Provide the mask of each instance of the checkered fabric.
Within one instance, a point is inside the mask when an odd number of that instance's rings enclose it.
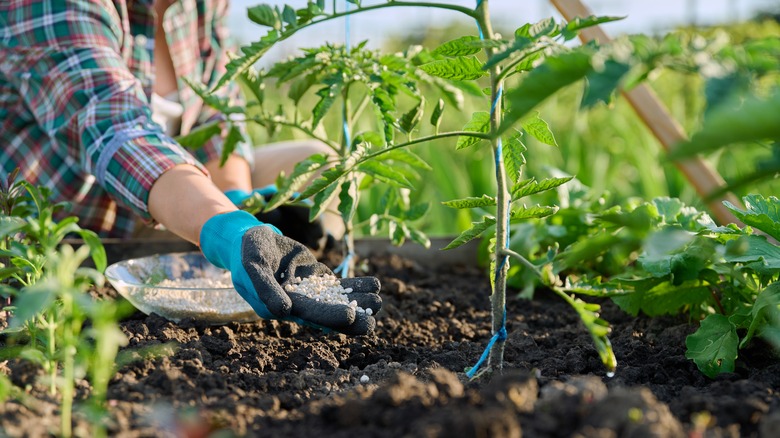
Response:
[[[162,173],[180,163],[194,164],[206,173],[201,163],[219,156],[223,139],[216,136],[193,156],[169,137],[152,121],[149,103],[154,79],[153,61],[155,29],[154,0],[0,0],[0,177],[4,178],[15,168],[20,167],[22,177],[34,184],[52,188],[55,202],[69,201],[73,207],[61,214],[78,216],[82,227],[94,230],[104,237],[125,237],[130,235],[138,218],[151,224],[147,203],[150,187]],[[182,117],[182,135],[200,124],[224,117],[203,103],[180,78],[185,78],[211,85],[222,75],[226,61],[227,30],[224,23],[228,0],[166,0],[172,3],[162,19],[175,71],[179,81],[179,95],[185,111]],[[235,97],[235,88],[224,91]]]

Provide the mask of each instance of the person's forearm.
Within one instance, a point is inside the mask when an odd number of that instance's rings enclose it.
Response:
[[[230,155],[223,166],[219,166],[219,160],[213,160],[204,164],[211,175],[213,183],[223,192],[230,190],[242,190],[248,192],[252,191],[251,174],[249,164],[245,159],[237,155]]]
[[[149,212],[155,220],[177,235],[195,244],[199,244],[199,236],[203,224],[214,215],[237,210],[235,206],[207,176],[192,165],[183,164],[176,166],[162,174],[153,185],[149,194],[148,203]]]

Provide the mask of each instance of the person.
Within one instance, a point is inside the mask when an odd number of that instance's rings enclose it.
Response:
[[[219,162],[223,138],[217,135],[191,154],[172,139],[175,134],[186,134],[201,124],[224,119],[223,115],[205,105],[181,78],[188,78],[211,86],[223,75],[228,58],[227,0],[11,0],[0,2],[0,131],[2,175],[19,168],[22,179],[51,188],[55,201],[69,201],[71,206],[65,214],[79,216],[80,225],[106,237],[130,237],[138,234],[138,223],[161,226],[198,246],[209,261],[231,271],[235,288],[262,318],[291,320],[298,323],[349,334],[366,334],[375,328],[374,318],[347,306],[323,304],[298,294],[285,292],[284,287],[295,278],[331,273],[303,244],[282,235],[279,229],[236,207],[257,188],[272,182],[280,170],[290,171],[295,162],[315,152],[328,151],[316,143],[281,144],[252,151],[242,146],[220,167]],[[377,311],[381,305],[378,279],[371,277],[340,280],[360,306]],[[235,86],[219,92],[235,99]]]

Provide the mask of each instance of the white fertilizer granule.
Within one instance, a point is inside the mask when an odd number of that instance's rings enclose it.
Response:
[[[360,383],[365,384],[367,384],[368,383],[370,379],[367,375],[364,375],[360,377]]]
[[[320,276],[312,276],[302,279],[298,276],[285,286],[285,291],[298,293],[306,296],[316,301],[328,304],[342,304],[347,305],[359,312],[370,315],[374,312],[370,308],[366,309],[359,307],[356,300],[350,300],[349,294],[353,291],[351,288],[343,288],[337,277],[331,274],[324,274]]]

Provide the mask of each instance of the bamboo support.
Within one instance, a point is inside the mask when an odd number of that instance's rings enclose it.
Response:
[[[622,90],[622,94],[628,101],[638,115],[659,141],[667,152],[672,151],[678,144],[689,140],[679,123],[674,119],[655,93],[647,84],[640,84],[630,90]],[[707,204],[716,221],[722,224],[735,223],[741,226],[743,225],[723,204],[724,199],[741,208],[742,202],[731,192],[709,199],[710,195],[726,185],[721,175],[699,156],[683,160],[675,161],[676,166],[693,186],[701,198],[707,200]],[[550,0],[567,21],[580,17],[584,18],[594,14],[579,0]],[[580,38],[584,43],[593,40],[603,43],[610,41],[609,37],[598,25],[581,30]]]

